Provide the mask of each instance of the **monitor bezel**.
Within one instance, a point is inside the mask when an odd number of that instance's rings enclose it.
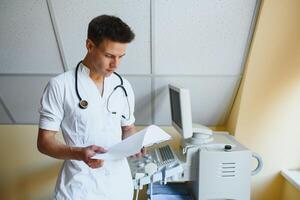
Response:
[[[183,138],[188,138],[192,136],[193,129],[192,126],[193,126],[192,119],[191,105],[190,94],[189,90],[183,87],[178,86],[173,84],[169,84],[168,86],[168,90],[170,103],[170,112],[172,112],[171,98],[170,93],[170,89],[175,91],[179,93],[179,97],[180,107],[181,116],[182,128],[180,128],[172,118],[172,113],[171,116],[172,126],[180,133]]]

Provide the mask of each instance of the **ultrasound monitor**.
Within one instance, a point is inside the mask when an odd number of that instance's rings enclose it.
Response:
[[[171,118],[173,127],[181,134],[184,139],[188,138],[192,136],[193,130],[192,118],[191,109],[190,94],[188,89],[183,88],[179,87],[169,84],[168,88],[169,88],[170,103],[171,109]]]

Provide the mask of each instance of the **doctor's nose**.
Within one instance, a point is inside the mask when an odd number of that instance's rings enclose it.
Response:
[[[110,64],[110,66],[115,68],[119,66],[118,65],[120,64],[120,59],[118,58],[116,58],[112,60]]]

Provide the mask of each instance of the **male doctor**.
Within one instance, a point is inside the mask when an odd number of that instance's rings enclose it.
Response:
[[[115,16],[102,15],[95,18],[89,23],[86,43],[87,53],[83,60],[79,62],[76,68],[52,78],[49,82],[44,91],[41,101],[39,129],[37,145],[39,151],[54,158],[65,160],[59,174],[55,189],[54,199],[83,200],[131,200],[133,196],[133,188],[130,170],[126,159],[112,161],[91,159],[97,153],[104,153],[107,148],[119,142],[134,131],[134,93],[129,82],[114,72],[125,54],[127,45],[134,39],[134,34],[128,25]],[[54,137],[60,129],[66,144],[60,142]]]

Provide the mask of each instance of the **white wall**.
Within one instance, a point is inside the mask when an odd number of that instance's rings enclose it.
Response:
[[[79,60],[85,55],[85,42],[88,23],[93,17],[103,14],[112,14],[120,17],[131,26],[136,34],[136,38],[129,46],[126,56],[123,60],[118,71],[131,81],[136,95],[136,123],[141,125],[155,123],[161,125],[166,125],[170,124],[169,98],[166,90],[168,82],[177,83],[191,90],[193,116],[194,122],[210,125],[224,125],[230,109],[243,72],[243,64],[247,53],[248,43],[251,38],[251,27],[254,17],[255,7],[258,1],[254,0],[239,0],[229,1],[207,0],[203,1],[193,0],[186,1],[148,0],[103,0],[75,1],[45,0],[41,1],[31,0],[2,0],[0,7],[0,21],[1,25],[0,36],[1,47],[0,54],[1,61],[0,66],[0,123],[15,123],[28,124],[37,123],[39,100],[43,89],[49,78],[66,70],[74,68]]]

